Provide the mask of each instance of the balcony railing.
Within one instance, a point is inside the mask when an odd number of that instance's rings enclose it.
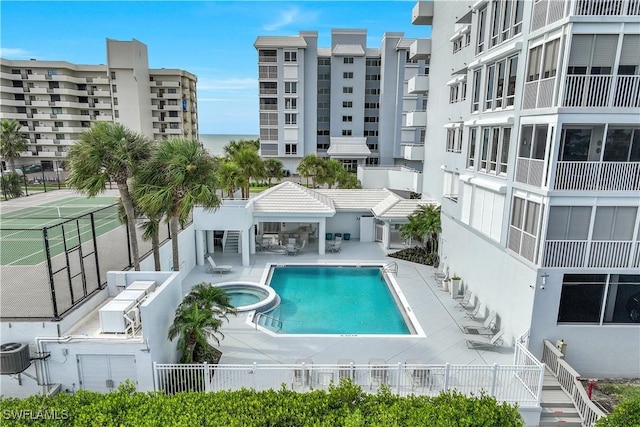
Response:
[[[622,15],[623,16],[631,16],[640,14],[640,0],[601,0],[597,1],[591,0],[576,0],[573,14],[577,15],[604,16]]]
[[[559,20],[564,16],[565,12],[566,0],[541,0],[534,3],[532,18],[531,30],[534,31]]]
[[[516,181],[522,183],[542,188],[543,182],[544,160],[525,158],[520,157],[517,158],[515,178]]]
[[[636,108],[640,107],[640,76],[614,75],[567,75],[564,95],[562,101],[562,106],[567,107],[627,107]]]
[[[555,267],[560,268],[636,268],[637,264],[639,244],[631,241],[596,241],[574,240],[546,240],[545,245],[542,266],[551,268]]]
[[[640,162],[591,162],[569,161],[558,161],[554,182],[554,190],[562,190],[601,191],[640,191]]]

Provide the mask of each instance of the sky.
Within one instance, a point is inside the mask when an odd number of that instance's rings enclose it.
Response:
[[[367,30],[367,43],[370,48],[379,48],[383,32],[404,32],[406,38],[429,37],[429,27],[411,25],[411,14],[415,0],[369,1],[234,1],[13,1],[1,0],[0,5],[0,56],[7,59],[59,60],[82,64],[104,64],[106,60],[106,38],[121,40],[137,39],[147,45],[150,68],[180,68],[197,75],[199,126],[200,134],[258,134],[258,79],[257,50],[252,46],[258,36],[277,36],[298,35],[299,31],[319,31],[318,47],[330,47],[331,28],[358,28]]]

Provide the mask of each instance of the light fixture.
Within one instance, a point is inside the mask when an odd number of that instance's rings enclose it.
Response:
[[[546,285],[546,280],[548,276],[549,278],[549,274],[545,273],[541,275],[542,281],[542,285],[540,287],[541,290],[544,290]]]

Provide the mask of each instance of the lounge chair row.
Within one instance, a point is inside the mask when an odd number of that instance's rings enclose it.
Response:
[[[467,288],[462,299],[457,305],[468,312],[464,315],[470,319],[460,324],[464,332],[464,338],[469,348],[492,347],[502,346],[504,331],[497,330],[497,313],[491,310],[488,315],[482,321],[476,320],[480,312],[481,303],[477,297],[472,303],[473,296],[472,292]]]

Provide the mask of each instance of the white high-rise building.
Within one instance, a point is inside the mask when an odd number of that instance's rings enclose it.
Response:
[[[41,164],[45,170],[51,170],[65,158],[69,148],[93,121],[119,122],[131,129],[154,139],[161,139],[172,135],[198,139],[197,117],[196,76],[186,71],[177,69],[148,69],[147,45],[136,40],[122,41],[107,39],[107,65],[74,64],[62,61],[14,60],[0,59],[0,79],[1,95],[0,118],[15,119],[23,125],[22,130],[29,143],[28,148],[15,163],[19,165]]]
[[[301,31],[298,36],[280,37],[259,36],[254,45],[258,52],[261,156],[279,158],[288,170],[294,172],[302,157],[311,154],[338,159],[349,169],[355,169],[357,165],[390,165],[406,163],[421,166],[422,155],[406,158],[405,153],[406,147],[421,146],[425,131],[426,85],[410,86],[409,82],[417,79],[423,82],[428,72],[428,53],[414,50],[415,39],[403,39],[403,33],[387,33],[383,35],[380,48],[367,48],[366,43],[366,29],[333,29],[330,48],[317,47],[318,32],[312,31]]]
[[[583,375],[614,376],[640,376],[640,2],[636,0],[562,0],[526,1],[482,0],[478,1],[417,2],[413,10],[413,24],[432,24],[432,67],[430,71],[423,181],[423,193],[442,202],[442,259],[451,274],[459,276],[484,307],[498,312],[499,326],[512,340],[529,330],[531,351],[540,358],[544,341],[564,340],[567,345],[566,360]]]

